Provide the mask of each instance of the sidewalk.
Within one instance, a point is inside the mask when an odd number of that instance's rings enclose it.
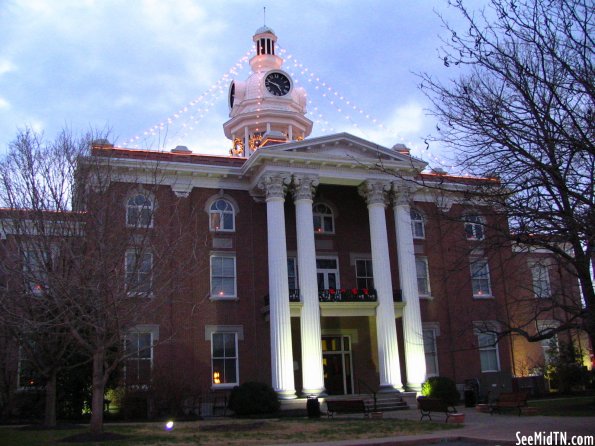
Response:
[[[562,432],[567,434],[567,440],[569,445],[573,435],[588,435],[595,436],[595,417],[548,417],[536,415],[525,415],[519,416],[513,413],[499,414],[492,415],[478,412],[473,408],[457,407],[458,411],[465,414],[465,422],[462,428],[442,431],[429,434],[360,440],[346,440],[334,442],[294,444],[291,446],[389,446],[394,445],[399,446],[441,444],[454,446],[457,440],[466,440],[460,444],[469,445],[496,445],[505,446],[517,444],[517,435],[532,436],[538,431],[547,436],[552,432]],[[419,421],[420,415],[419,411],[415,409],[389,412],[384,413],[384,418],[405,419]],[[433,423],[444,424],[445,416],[440,414],[432,415]],[[423,423],[430,423],[426,418]],[[557,444],[543,442],[540,444]],[[524,444],[539,444],[526,442]]]

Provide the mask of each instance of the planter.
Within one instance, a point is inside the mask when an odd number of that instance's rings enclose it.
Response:
[[[465,414],[463,413],[453,413],[455,414],[451,414],[448,419],[452,421],[454,423],[464,423],[465,419]]]
[[[490,412],[490,408],[488,404],[478,404],[474,407],[476,407],[476,411],[484,413],[488,413]]]

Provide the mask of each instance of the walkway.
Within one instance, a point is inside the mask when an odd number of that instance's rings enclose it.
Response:
[[[569,446],[573,435],[588,435],[595,436],[595,417],[552,417],[523,415],[519,416],[512,413],[497,415],[477,412],[474,408],[464,408],[458,407],[459,412],[465,413],[465,423],[462,428],[426,434],[364,440],[350,440],[320,443],[295,444],[291,446],[390,446],[427,445],[439,443],[447,445],[463,444],[468,446],[473,445],[496,445],[505,446],[522,444],[517,442],[517,435],[533,436],[536,432],[548,435],[553,432],[567,433],[567,439]],[[419,421],[420,411],[413,409],[403,411],[385,412],[384,418],[406,419]],[[445,418],[442,414],[432,415],[433,422],[443,424]],[[555,442],[529,443],[528,438],[524,444],[561,444]],[[458,444],[459,439],[465,441]],[[426,419],[423,423],[431,422]]]

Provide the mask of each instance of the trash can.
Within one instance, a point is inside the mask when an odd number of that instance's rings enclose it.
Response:
[[[465,407],[476,407],[477,401],[479,390],[479,384],[477,379],[465,379],[464,394],[464,399]]]
[[[309,418],[320,418],[321,416],[320,403],[317,396],[308,396],[307,401],[307,413]]]

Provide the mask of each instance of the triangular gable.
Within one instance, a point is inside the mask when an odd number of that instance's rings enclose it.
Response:
[[[340,133],[331,135],[265,147],[257,150],[253,157],[258,155],[273,154],[295,156],[295,158],[311,158],[323,160],[347,162],[352,159],[354,163],[362,163],[366,164],[382,162],[392,164],[400,164],[421,169],[427,164],[420,160],[392,149],[387,148],[347,133]]]

